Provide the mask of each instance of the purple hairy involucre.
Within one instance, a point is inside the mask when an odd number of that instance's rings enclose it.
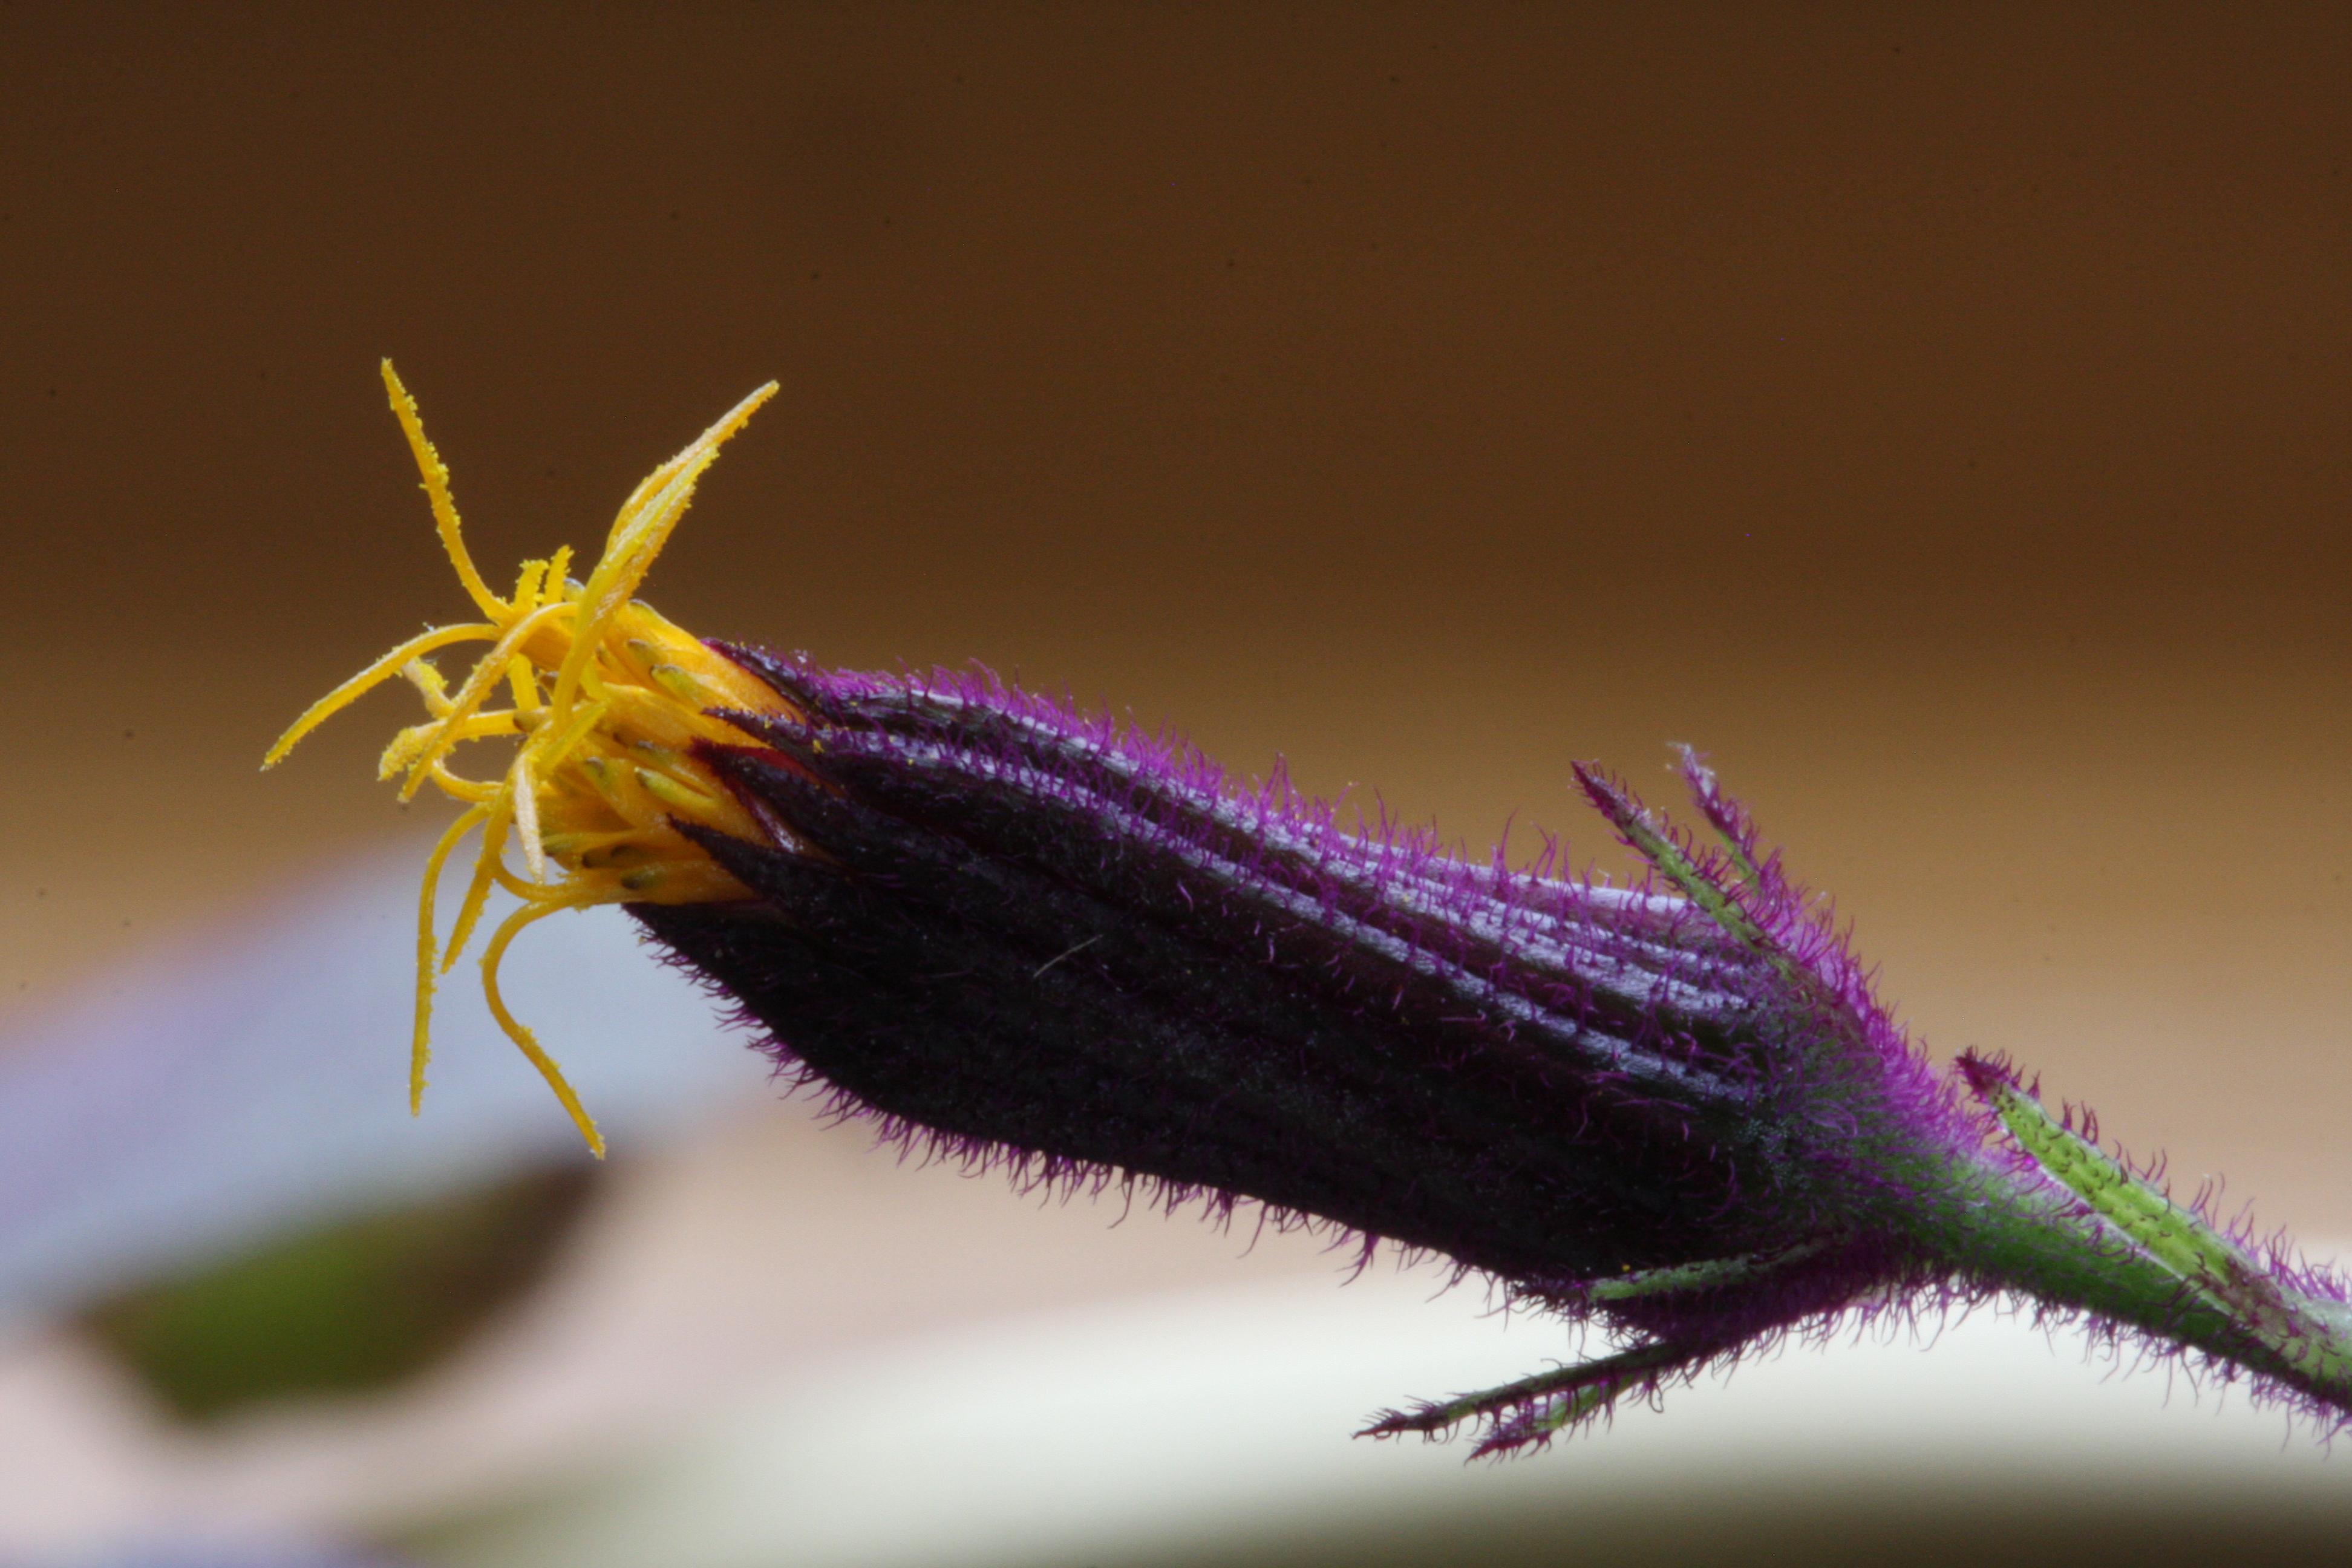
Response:
[[[1704,850],[1654,820],[1618,782],[1580,768],[1587,796],[1655,873],[1632,889],[1561,878],[1553,855],[1528,870],[1457,860],[1414,833],[1349,833],[1282,780],[1238,790],[1194,751],[1084,717],[980,675],[898,679],[827,671],[751,649],[713,645],[774,689],[795,717],[728,713],[757,743],[700,752],[765,828],[765,842],[685,827],[755,900],[632,908],[650,931],[737,1004],[781,1064],[903,1140],[1072,1186],[1144,1180],[1168,1203],[1243,1201],[1444,1257],[1493,1279],[1515,1300],[1603,1325],[1625,1343],[1616,1354],[1484,1394],[1379,1417],[1381,1435],[1483,1422],[1482,1454],[1543,1441],[1635,1393],[1854,1315],[1978,1300],[2006,1289],[2179,1347],[2335,1420],[2344,1405],[2336,1360],[2286,1357],[2222,1323],[2124,1226],[2053,1179],[1962,1076],[1941,1079],[1881,1005],[1845,941],[1688,752],[1684,775],[1720,847]],[[2267,1271],[2300,1300],[2344,1300],[2340,1280],[2281,1261]]]

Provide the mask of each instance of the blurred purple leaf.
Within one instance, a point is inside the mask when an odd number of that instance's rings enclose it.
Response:
[[[408,1115],[406,1087],[417,850],[408,847],[323,872],[311,886],[250,921],[110,973],[108,994],[68,1005],[0,1038],[0,1315],[47,1314],[292,1226],[433,1196],[534,1166],[586,1158],[564,1113],[483,1009],[465,967],[445,978],[436,1013],[433,1083],[422,1118]],[[763,1091],[772,1068],[719,1030],[708,1002],[670,966],[646,961],[631,923],[614,909],[547,921],[515,948],[506,965],[508,991],[625,1152]]]

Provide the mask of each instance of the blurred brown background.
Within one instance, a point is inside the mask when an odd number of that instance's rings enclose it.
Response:
[[[1843,910],[1932,1048],[2005,1047],[2100,1109],[2110,1131],[2317,1237],[2352,1237],[2347,586],[2352,469],[2352,13],[2339,7],[778,5],[0,9],[0,437],[16,740],[1,774],[0,988],[32,1010],[168,933],[230,915],[343,847],[410,829],[367,765],[404,708],[379,698],[266,778],[253,763],[302,704],[402,636],[461,608],[374,373],[391,354],[419,397],[488,574],[566,540],[591,549],[633,482],[761,380],[784,388],[716,469],[648,595],[681,624],[864,666],[967,660],[1176,727],[1244,773],[1285,754],[1305,784],[1438,822],[1475,851],[1540,826],[1616,865],[1567,789],[1570,759],[1603,759],[1663,799],[1666,742],[1696,742]]]

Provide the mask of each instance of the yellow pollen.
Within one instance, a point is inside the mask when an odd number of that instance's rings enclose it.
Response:
[[[586,584],[569,580],[570,549],[523,564],[511,598],[492,594],[466,551],[445,468],[425,434],[415,405],[386,360],[381,374],[418,466],[444,548],[482,620],[429,629],[398,647],[316,702],[271,748],[262,766],[274,767],[310,731],[374,687],[398,675],[417,688],[430,721],[401,731],[381,758],[381,778],[401,777],[404,801],[429,783],[467,806],[428,857],[419,907],[417,975],[411,1077],[412,1112],[422,1109],[435,975],[450,968],[469,942],[494,883],[522,900],[497,929],[482,955],[484,995],[502,1028],[545,1078],[596,1156],[604,1142],[559,1067],[506,1006],[497,982],[502,954],[522,927],[560,910],[615,902],[683,903],[747,898],[751,894],[676,826],[682,821],[754,841],[771,837],[693,752],[698,743],[757,744],[714,710],[801,717],[771,689],[632,597],[691,500],[696,483],[723,445],[778,388],[763,385],[639,485],[623,506]],[[436,940],[436,883],[459,842],[477,826],[483,831],[474,874],[446,945]],[[460,743],[490,739],[520,742],[499,779],[475,779],[451,772],[447,759]],[[425,656],[467,641],[491,645],[455,690]],[[521,852],[527,879],[504,863],[509,835]],[[490,708],[502,686],[511,706]]]

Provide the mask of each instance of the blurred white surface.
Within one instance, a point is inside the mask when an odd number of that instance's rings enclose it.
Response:
[[[1891,1490],[1916,1501],[1990,1486],[2131,1492],[2163,1500],[2303,1500],[2338,1509],[2352,1540],[2352,1469],[2240,1396],[2192,1399],[2160,1373],[2123,1379],[2016,1319],[1980,1312],[1925,1350],[1907,1334],[1798,1349],[1668,1395],[1664,1411],[1630,1407],[1607,1429],[1511,1464],[1465,1466],[1465,1446],[1376,1443],[1349,1436],[1375,1405],[1508,1381],[1568,1353],[1568,1334],[1557,1322],[1486,1316],[1475,1289],[1430,1300],[1430,1278],[1378,1271],[1347,1287],[1303,1276],[1070,1311],[917,1339],[787,1371],[745,1391],[694,1435],[441,1543],[464,1568],[874,1568],[882,1564],[1012,1565],[1174,1557],[1223,1542],[1532,1507],[1612,1516],[1780,1491],[1794,1499]]]

